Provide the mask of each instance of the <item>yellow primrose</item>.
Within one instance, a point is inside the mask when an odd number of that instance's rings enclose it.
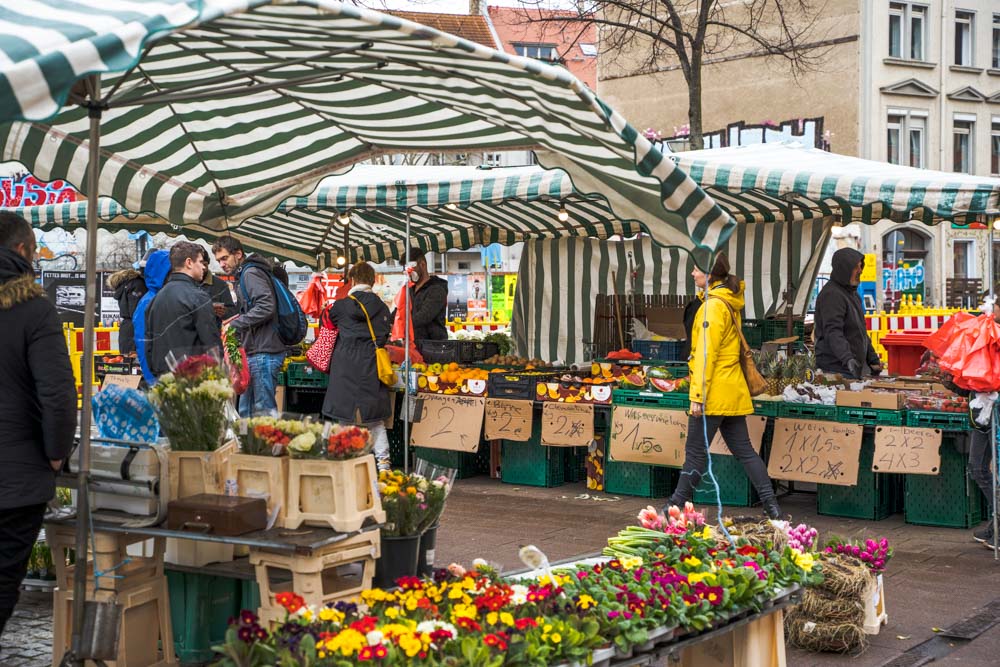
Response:
[[[577,602],[577,606],[581,609],[586,610],[596,606],[596,601],[590,596],[586,594],[581,594]]]
[[[626,557],[619,560],[624,570],[630,570],[639,567],[644,563],[641,557]]]
[[[701,537],[704,539],[710,539],[712,536],[712,528],[707,524],[703,529]]]
[[[389,607],[384,610],[384,616],[389,619],[393,620],[399,618],[401,613],[399,609],[395,607]]]
[[[687,576],[689,583],[693,584],[706,581],[710,584],[714,584],[716,579],[716,574],[709,572],[702,572],[700,573],[692,573]]]
[[[792,551],[795,564],[804,571],[809,572],[813,569],[814,563],[814,558],[812,554],[807,552],[805,553],[793,548]]]
[[[406,634],[400,636],[397,643],[407,656],[411,658],[416,656],[424,647],[423,643],[413,634]]]
[[[499,619],[499,614],[496,612],[489,612],[486,617],[486,622],[490,625],[495,625]]]
[[[452,614],[453,619],[462,618],[476,619],[478,613],[476,607],[471,604],[466,604],[457,604],[453,607]]]
[[[339,623],[343,621],[344,615],[343,613],[328,607],[323,607],[318,614],[321,621],[328,622]]]
[[[694,556],[690,556],[682,560],[683,564],[691,568],[696,568],[702,566],[702,561]]]
[[[558,633],[552,633],[549,638],[550,639],[552,643],[557,644],[561,642],[561,635]]]
[[[515,620],[512,614],[508,612],[501,612],[499,616],[500,622],[508,626],[515,626]]]

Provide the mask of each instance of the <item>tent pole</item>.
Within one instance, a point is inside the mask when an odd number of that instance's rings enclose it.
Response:
[[[783,198],[785,202],[784,218],[785,220],[785,233],[787,240],[786,267],[787,276],[785,300],[786,302],[786,336],[791,337],[793,334],[793,281],[792,236],[792,224],[793,212],[792,201],[795,197],[795,193],[788,193]]]
[[[404,472],[409,473],[410,422],[412,417],[410,410],[410,379],[411,375],[410,366],[410,340],[411,336],[410,297],[410,284],[409,275],[406,269],[410,261],[410,243],[411,221],[410,209],[406,209],[405,236],[404,269],[403,273],[405,294],[404,305],[404,315],[405,319],[404,332],[404,403],[406,419],[404,421]]]
[[[87,172],[86,257],[86,289],[84,319],[84,341],[81,365],[82,397],[78,459],[76,544],[77,564],[74,573],[74,590],[71,650],[73,654],[73,663],[82,667],[85,662],[78,657],[82,649],[83,640],[82,636],[86,593],[88,540],[88,528],[90,521],[89,494],[90,442],[91,429],[92,363],[94,348],[94,334],[96,298],[97,208],[100,191],[98,183],[99,179],[100,136],[102,110],[99,105],[100,75],[92,75],[89,79],[89,160]]]
[[[1000,486],[1000,470],[998,470],[998,428],[997,421],[1000,416],[1000,410],[994,406],[992,415],[990,433],[990,444],[992,460],[992,499],[992,516],[994,543],[993,548],[995,561],[1000,559],[1000,549],[997,538],[998,524],[998,486]],[[988,257],[989,265],[989,293],[992,302],[996,297],[995,290],[994,235],[994,225],[1000,221],[1000,217],[992,216],[986,216],[986,223],[988,227],[989,239]]]

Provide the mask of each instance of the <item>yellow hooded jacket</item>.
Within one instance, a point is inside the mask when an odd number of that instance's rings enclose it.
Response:
[[[740,313],[744,305],[744,284],[741,280],[739,291],[735,294],[719,282],[713,283],[709,289],[709,298],[699,308],[695,316],[691,339],[691,355],[689,359],[690,381],[689,399],[693,402],[703,403],[705,414],[711,416],[739,416],[753,414],[753,407],[748,387],[740,365],[740,340],[737,327],[741,325]],[[731,306],[736,315],[736,324],[727,305]],[[707,320],[707,329],[703,326]]]

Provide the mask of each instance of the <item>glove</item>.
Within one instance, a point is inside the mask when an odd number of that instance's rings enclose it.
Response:
[[[855,359],[851,359],[847,364],[849,373],[853,378],[860,379],[862,375],[862,368],[860,363]]]

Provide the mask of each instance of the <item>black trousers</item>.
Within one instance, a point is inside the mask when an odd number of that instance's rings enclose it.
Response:
[[[28,561],[42,525],[46,504],[40,504],[10,509],[0,509],[0,639],[7,622],[10,618],[19,598],[20,586],[27,572]]]
[[[985,497],[989,515],[992,516],[993,504],[993,478],[990,468],[992,461],[992,452],[990,446],[990,433],[981,431],[974,428],[971,433],[968,466],[969,475],[979,488]]]
[[[714,416],[700,417],[689,416],[685,451],[685,461],[678,484],[670,499],[670,504],[682,507],[684,503],[691,500],[708,466],[708,454],[705,433],[705,427],[707,423],[707,440],[710,444],[717,432],[721,432],[727,446],[732,454],[739,460],[762,501],[766,502],[774,498],[774,490],[768,475],[766,466],[759,455],[753,450],[744,416]]]

